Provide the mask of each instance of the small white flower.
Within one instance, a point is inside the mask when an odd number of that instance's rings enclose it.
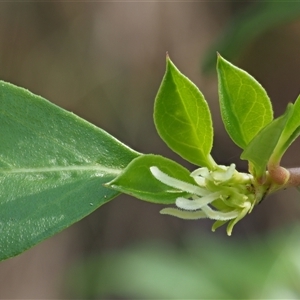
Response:
[[[175,203],[178,208],[164,208],[160,213],[170,215],[185,219],[195,219],[208,218],[216,221],[213,226],[212,231],[229,221],[227,228],[227,234],[230,236],[234,225],[248,213],[250,213],[253,207],[256,203],[256,199],[255,190],[252,183],[253,179],[252,175],[244,173],[237,172],[233,163],[229,166],[218,166],[214,171],[207,168],[200,168],[192,172],[191,177],[195,180],[195,185],[174,178],[161,171],[158,167],[153,166],[149,169],[155,178],[166,185],[184,192],[188,193],[189,197],[185,198],[181,197],[177,198]]]

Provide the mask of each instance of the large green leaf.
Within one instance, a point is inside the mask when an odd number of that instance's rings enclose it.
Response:
[[[221,114],[226,130],[234,142],[243,149],[245,148],[257,133],[273,119],[273,115],[271,103],[264,89],[251,75],[231,64],[219,55],[218,56],[218,62],[217,66],[219,87],[219,95]]]
[[[181,191],[180,188],[173,188],[164,184],[154,177],[150,171],[150,167],[157,167],[159,170],[172,177],[194,185],[195,183],[191,176],[189,171],[180,165],[173,161],[158,155],[148,154],[139,157],[133,160],[122,173],[107,185],[121,192],[129,194],[137,198],[155,203],[166,204],[174,204],[177,197],[183,197],[187,195],[187,193]]]
[[[67,227],[89,214],[97,208],[117,195],[116,191],[105,188],[103,184],[115,178],[131,161],[139,155],[99,128],[35,95],[26,90],[4,82],[0,82],[0,135],[1,139],[0,148],[0,261],[18,254]]]
[[[187,160],[194,164],[211,168],[214,166],[214,162],[210,155],[213,139],[213,132],[211,116],[207,103],[198,88],[186,77],[178,70],[167,56],[167,69],[160,87],[155,101],[154,114],[154,119],[157,130],[161,137],[171,149]]]
[[[261,177],[265,173],[267,165],[274,150],[285,127],[288,120],[292,114],[294,109],[293,104],[289,104],[285,114],[274,120],[270,123],[257,134],[245,149],[242,154],[240,158],[250,161],[253,165],[255,169],[255,177]]]

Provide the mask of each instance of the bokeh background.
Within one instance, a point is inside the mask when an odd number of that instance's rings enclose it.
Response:
[[[196,1],[161,1],[25,2],[0,2],[0,79],[26,88],[102,128],[138,152],[161,154],[179,162],[192,170],[193,166],[189,165],[165,146],[156,133],[152,118],[153,103],[165,69],[165,56],[166,50],[177,67],[197,85],[206,97],[212,112],[215,130],[213,155],[219,164],[236,163],[238,170],[246,171],[247,165],[238,159],[241,151],[227,136],[220,118],[215,67],[216,51],[255,77],[266,89],[273,103],[275,116],[283,113],[287,104],[295,101],[300,91],[300,2]],[[300,279],[300,249],[298,224],[300,219],[300,194],[295,190],[286,190],[268,198],[234,228],[233,237],[227,238],[223,227],[215,233],[210,233],[211,221],[185,221],[159,215],[160,206],[140,201],[128,196],[119,196],[70,228],[17,257],[0,263],[0,299],[30,298],[34,299],[51,298],[129,299],[138,298],[259,298],[274,297],[290,299],[300,297],[298,283]],[[284,166],[300,166],[300,145],[296,140],[284,159]]]

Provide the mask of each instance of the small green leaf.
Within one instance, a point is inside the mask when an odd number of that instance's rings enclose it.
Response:
[[[193,184],[195,183],[191,176],[189,171],[180,165],[173,161],[158,155],[148,154],[139,157],[133,160],[119,176],[106,185],[120,192],[128,194],[140,199],[155,203],[166,204],[174,204],[177,197],[183,197],[187,195],[186,193],[170,187],[162,183],[154,177],[150,171],[150,167],[155,166],[159,168],[163,172],[174,178]]]
[[[285,152],[292,143],[300,134],[300,95],[299,95],[294,104],[293,108],[293,112],[287,122],[283,132],[276,147],[272,156],[273,160],[279,163],[281,159],[281,158]]]
[[[207,103],[202,94],[196,86],[176,68],[169,58],[167,58],[167,69],[160,87],[155,101],[154,114],[154,119],[157,130],[161,137],[171,149],[187,160],[196,165],[204,166],[212,168],[215,164],[210,155],[213,139],[213,132],[211,116]]]
[[[130,149],[102,130],[71,113],[60,108],[40,97],[33,94],[26,90],[4,82],[0,82],[0,135],[1,139],[0,148],[0,261],[18,254],[51,236],[83,218],[108,201],[118,195],[118,192],[105,188],[103,184],[113,179],[139,154]]]
[[[242,153],[241,158],[250,161],[253,165],[255,169],[255,176],[259,178],[263,175],[266,170],[266,167],[273,152],[284,129],[287,121],[293,112],[293,106],[291,103],[284,114],[278,118],[274,120],[261,130],[252,140]]]
[[[219,55],[218,56],[218,62],[217,66],[219,87],[219,95],[221,114],[225,128],[231,138],[237,145],[243,149],[245,149],[254,136],[273,119],[273,115],[271,103],[264,89],[251,75],[231,64]]]

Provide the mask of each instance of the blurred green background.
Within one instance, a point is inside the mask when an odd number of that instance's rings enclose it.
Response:
[[[246,163],[239,160],[240,149],[232,143],[225,132],[219,113],[216,75],[214,66],[216,51],[254,76],[266,89],[274,105],[275,117],[283,112],[288,102],[293,102],[299,94],[300,46],[300,2],[272,2],[254,3],[249,1],[159,2],[136,1],[99,2],[0,2],[0,78],[26,88],[75,113],[107,131],[139,152],[161,154],[182,163],[192,171],[192,167],[168,149],[157,135],[152,118],[153,101],[164,73],[166,50],[181,71],[197,84],[205,96],[212,111],[215,130],[213,155],[219,164],[236,163],[239,170],[246,171]],[[233,237],[227,238],[223,227],[215,233],[210,232],[211,221],[186,221],[159,215],[160,206],[140,201],[127,196],[120,196],[70,228],[17,257],[1,263],[0,270],[0,298],[70,298],[111,299],[164,298],[174,299],[195,298],[203,299],[222,298],[232,299],[275,298],[296,299],[300,297],[299,283],[300,279],[300,232],[298,226],[300,218],[300,194],[291,189],[279,193],[267,199],[234,228]],[[295,142],[284,158],[284,166],[300,166],[299,142]]]

